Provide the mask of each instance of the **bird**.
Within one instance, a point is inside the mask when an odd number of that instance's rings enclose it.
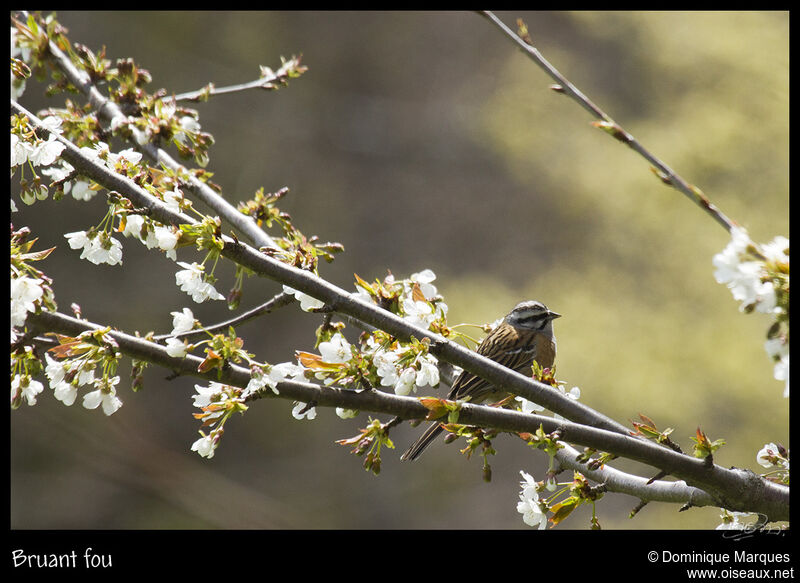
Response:
[[[477,348],[476,352],[517,372],[529,372],[534,360],[543,368],[553,367],[556,351],[556,344],[552,321],[562,315],[547,308],[543,303],[533,300],[518,303],[482,341]],[[467,371],[463,371],[455,380],[448,395],[447,400],[456,400],[470,397],[470,403],[480,403],[489,398],[501,399],[508,394],[499,390],[491,383]],[[443,430],[442,425],[437,421],[429,427],[408,449],[401,457],[401,460],[415,460]]]

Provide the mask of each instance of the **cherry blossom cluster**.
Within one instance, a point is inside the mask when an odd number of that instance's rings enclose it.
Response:
[[[549,521],[554,526],[558,524],[579,507],[586,504],[591,504],[593,509],[592,516],[590,521],[592,529],[600,529],[600,524],[595,512],[595,503],[604,496],[605,489],[603,485],[592,487],[586,477],[579,472],[574,472],[572,481],[558,484],[553,479],[546,482],[536,482],[531,475],[521,471],[523,479],[520,483],[521,487],[517,509],[526,525],[540,529],[544,529]],[[545,490],[552,492],[543,498],[540,494]],[[551,513],[548,519],[547,512]]]
[[[49,190],[55,189],[57,200],[69,192],[77,200],[89,200],[104,189],[102,185],[80,175],[72,165],[59,158],[65,146],[58,140],[60,136],[74,142],[85,160],[123,175],[164,203],[175,214],[193,208],[181,191],[190,176],[206,183],[212,175],[202,170],[149,165],[134,147],[115,152],[103,140],[109,132],[140,147],[157,140],[159,147],[174,146],[182,158],[192,158],[201,168],[206,165],[213,137],[201,131],[197,111],[178,105],[179,98],[162,89],[149,93],[144,88],[151,80],[150,74],[129,59],[109,60],[103,50],[96,54],[83,45],[72,45],[53,16],[32,15],[22,21],[12,20],[12,100],[22,96],[26,78],[52,71],[49,43],[70,48],[73,65],[87,73],[94,83],[106,89],[108,101],[119,105],[107,128],[96,112],[67,101],[65,108],[50,108],[39,114],[43,128],[39,136],[26,116],[12,116],[11,143],[11,167],[20,174],[21,200],[28,205],[47,198]],[[149,218],[119,193],[108,192],[109,212],[98,226],[66,234],[70,248],[80,251],[80,258],[98,264],[120,265],[123,258],[123,244],[112,235],[115,231],[137,239],[151,249],[159,249],[176,262],[176,247],[194,244],[208,253],[202,262],[182,262],[175,283],[196,302],[227,299],[214,288],[213,268],[207,270],[206,263],[210,259],[215,267],[221,238],[192,231],[194,225],[167,226]],[[263,217],[276,220],[286,235],[276,239],[276,247],[264,252],[280,254],[280,259],[316,273],[317,257],[332,261],[334,253],[343,250],[339,243],[317,243],[315,237],[307,238],[292,225],[289,217],[273,205],[289,189],[282,189],[278,195],[263,195],[263,189],[242,209],[261,223]],[[274,90],[305,72],[298,59],[283,60],[277,73],[262,66],[260,86]],[[228,297],[230,305],[236,305],[241,297],[241,273],[237,270],[237,284]],[[68,90],[71,86],[59,77],[51,89],[53,93]],[[208,225],[201,215],[201,230]],[[18,210],[12,197],[11,210]]]
[[[712,264],[715,268],[714,276],[717,282],[724,284],[730,289],[734,299],[740,302],[740,310],[744,312],[755,311],[772,315],[774,322],[767,334],[765,349],[774,363],[774,378],[785,382],[784,397],[789,396],[789,239],[782,236],[775,237],[771,242],[761,245],[754,244],[744,228],[733,228],[731,232],[731,240],[723,251],[714,256]]]
[[[105,415],[111,415],[123,405],[117,394],[116,387],[120,380],[116,372],[121,355],[118,351],[116,342],[107,333],[109,329],[87,331],[75,337],[58,336],[59,345],[49,350],[45,355],[46,364],[44,372],[55,398],[70,407],[76,400],[79,388],[93,389],[83,394],[82,403],[87,410],[101,407]],[[18,407],[24,398],[30,406],[36,404],[36,397],[45,389],[41,382],[31,379],[41,368],[41,361],[31,346],[22,346],[23,356],[17,350],[11,386],[11,400],[12,408]]]
[[[150,249],[158,248],[174,261],[178,260],[175,251],[181,236],[181,231],[130,211],[130,203],[126,200],[112,203],[109,211],[99,225],[84,231],[75,231],[65,235],[70,248],[81,251],[80,258],[96,264],[118,265],[122,263],[122,244],[112,236],[115,215],[119,217],[119,231],[126,237],[133,237]],[[61,134],[61,119],[55,116],[48,116],[43,121],[50,133],[47,141],[39,139],[26,123],[25,119],[18,119],[11,132],[12,170],[18,167],[35,167],[53,164],[64,147],[55,137]],[[176,284],[198,303],[210,299],[225,299],[212,285],[213,278],[205,272],[202,264],[178,262],[183,269],[176,272]],[[81,147],[81,151],[86,157],[117,172],[129,175],[140,172],[141,154],[130,148],[114,154],[104,142],[98,142],[93,148]],[[90,200],[97,191],[90,183],[77,178],[71,165],[61,160],[59,165],[41,173],[50,176],[53,185],[58,181],[63,192],[72,192],[74,199]],[[33,180],[26,182],[21,195],[22,201],[28,204],[47,198],[48,190],[37,174]],[[175,212],[189,206],[178,188],[161,193],[164,203]],[[16,209],[12,198],[12,211]]]
[[[211,382],[208,386],[196,385],[197,394],[193,396],[193,405],[201,409],[201,413],[194,414],[196,419],[202,420],[202,425],[212,427],[207,435],[200,429],[201,437],[192,444],[191,449],[203,457],[212,458],[224,432],[224,424],[234,413],[238,412],[242,413],[247,410],[244,400],[243,392],[240,388],[215,382]]]
[[[733,530],[737,531],[742,530],[754,530],[754,522],[742,522],[748,518],[755,518],[755,514],[744,512],[729,511],[723,508],[720,516],[721,522],[714,530]]]
[[[52,284],[52,280],[40,270],[33,266],[32,262],[44,259],[54,250],[36,251],[32,249],[37,239],[30,239],[30,231],[26,226],[15,231],[12,226],[10,241],[10,303],[11,339],[12,345],[24,328],[29,313],[35,313],[43,309],[55,310],[56,306]]]
[[[29,314],[35,314],[43,310],[51,311],[56,309],[55,295],[52,288],[52,280],[40,270],[31,264],[35,261],[39,261],[47,257],[53,250],[34,251],[33,246],[37,239],[30,238],[30,230],[26,226],[15,231],[12,225],[11,235],[11,408],[18,408],[24,401],[31,405],[36,405],[36,396],[44,390],[44,386],[34,378],[42,372],[42,363],[27,334],[27,322]]]
[[[424,386],[436,387],[439,383],[438,361],[428,350],[428,343],[423,339],[415,339],[410,342],[400,342],[384,332],[377,330],[360,338],[358,348],[352,347],[340,331],[330,332],[324,341],[319,342],[320,357],[299,352],[299,363],[313,369],[316,377],[325,382],[343,382],[352,384],[362,380],[369,386],[390,387],[397,395],[407,395]],[[379,303],[421,328],[433,331],[448,331],[446,323],[447,307],[432,283],[437,278],[432,270],[428,269],[398,281],[391,274],[381,282],[369,284],[357,277],[357,295],[366,301]],[[321,306],[308,303],[305,309],[313,309]],[[306,299],[301,296],[301,307]]]
[[[241,401],[266,388],[279,395],[278,384],[283,381],[302,381],[315,380],[327,386],[334,385],[353,387],[387,387],[399,395],[407,395],[423,387],[437,387],[440,381],[437,359],[428,352],[428,339],[403,343],[381,330],[361,334],[358,344],[351,344],[342,332],[343,323],[321,328],[318,334],[318,354],[301,351],[296,352],[296,361],[273,364],[250,362],[251,379],[246,388],[235,396]],[[446,330],[446,307],[432,282],[437,278],[431,270],[426,270],[399,281],[392,276],[370,288],[382,297],[393,297],[391,305],[404,317],[429,329]],[[195,443],[191,449],[209,458],[220,442],[222,431],[215,429]],[[284,286],[283,290],[296,298],[304,311],[312,312],[323,307],[323,303],[300,291]],[[182,313],[174,312],[174,335],[190,329],[193,321],[190,311],[186,307]],[[314,419],[317,414],[315,407],[301,402],[294,402],[292,416],[297,419]],[[204,395],[220,393],[218,384],[207,387],[197,386],[199,402],[207,406]],[[174,350],[176,355],[185,353],[185,343],[173,338],[167,341],[168,348]],[[214,410],[215,416],[202,416],[204,423],[209,419],[218,419],[223,406],[215,400]],[[358,412],[337,407],[336,414],[342,418],[351,418]],[[376,297],[366,292],[360,282],[361,289],[357,293],[370,302]],[[235,401],[229,391],[223,399],[229,404]],[[379,458],[373,461],[379,467]]]
[[[38,200],[46,200],[49,194],[48,188],[37,172],[38,167],[43,174],[47,172],[41,168],[52,166],[66,147],[56,139],[61,132],[60,128],[61,122],[60,118],[53,116],[45,117],[41,122],[49,131],[46,139],[38,135],[25,118],[12,115],[11,122],[10,147],[12,176],[19,169],[21,186],[20,199],[27,205],[32,205]],[[11,198],[11,210],[16,211],[16,205]],[[33,174],[31,179],[26,178],[27,173]]]
[[[33,266],[32,262],[41,260],[47,257],[53,249],[42,251],[34,251],[33,246],[37,239],[30,239],[30,230],[26,228],[14,230],[12,225],[10,245],[11,252],[10,271],[10,304],[11,378],[11,408],[18,408],[24,400],[29,406],[36,403],[37,397],[43,390],[43,384],[33,378],[41,373],[42,365],[39,357],[29,340],[27,332],[27,317],[43,310],[51,311],[57,309],[52,286],[52,280],[40,270]]]
[[[286,380],[306,380],[304,367],[289,362],[272,365],[256,362],[249,353],[243,350],[241,340],[232,332],[227,336],[210,334],[208,339],[191,342],[181,336],[202,327],[189,308],[184,308],[180,311],[173,311],[173,328],[165,340],[165,350],[171,357],[182,358],[202,345],[206,345],[206,357],[197,370],[204,371],[232,362],[246,361],[250,365],[251,378],[245,389],[215,382],[206,385],[195,385],[197,393],[193,397],[194,405],[203,411],[193,416],[202,421],[202,427],[212,426],[208,434],[200,430],[201,438],[192,444],[191,450],[206,458],[212,458],[222,438],[224,424],[235,412],[244,413],[247,409],[245,400],[266,387],[279,395],[277,384]],[[299,411],[306,405],[297,402],[292,414],[299,419],[305,417],[313,419],[316,414],[312,407],[301,415]]]
[[[373,302],[401,316],[406,320],[415,325],[424,329],[447,334],[446,319],[448,307],[444,302],[433,282],[436,278],[435,273],[428,268],[418,273],[414,273],[407,279],[397,280],[391,273],[381,282],[377,281],[371,284],[356,276],[357,296],[367,301]]]
[[[208,386],[195,385],[196,393],[193,397],[194,406],[200,408],[203,412],[194,414],[195,418],[201,420],[203,427],[212,426],[207,434],[200,430],[201,437],[192,444],[191,450],[206,458],[211,458],[220,444],[224,429],[225,422],[236,412],[243,413],[247,410],[246,399],[266,387],[279,395],[277,384],[287,380],[305,381],[304,368],[289,362],[272,365],[251,363],[251,379],[245,389],[212,381]],[[313,419],[316,415],[315,409],[297,401],[293,406],[292,415],[297,419]],[[175,313],[176,321],[184,318],[179,313]]]
[[[46,373],[50,386],[53,390],[55,398],[68,406],[73,404],[78,394],[78,388],[85,386],[93,387],[93,390],[84,394],[82,401],[83,406],[88,409],[95,409],[100,405],[105,415],[111,415],[123,405],[116,393],[116,385],[120,382],[120,377],[116,375],[112,376],[105,374],[95,379],[96,364],[89,356],[67,359],[60,361],[53,359],[46,355],[47,362]]]
[[[789,455],[789,451],[781,445],[773,443],[767,443],[759,451],[756,456],[757,463],[771,471],[764,477],[782,483],[789,484],[789,472],[790,468]]]
[[[517,512],[522,513],[523,522],[529,526],[542,530],[547,526],[547,505],[539,498],[539,492],[541,487],[531,475],[523,471],[519,471],[523,478],[520,484],[521,488],[517,505]]]

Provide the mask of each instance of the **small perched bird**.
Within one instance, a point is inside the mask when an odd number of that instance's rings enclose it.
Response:
[[[553,367],[556,351],[556,342],[553,331],[552,321],[561,316],[538,301],[526,301],[518,304],[483,340],[477,348],[478,353],[511,369],[523,373],[528,373],[534,360],[543,368]],[[491,397],[502,399],[506,394],[487,381],[464,370],[453,384],[447,399],[456,400],[471,396],[469,403],[479,403]],[[443,430],[440,423],[436,422],[401,456],[401,460],[415,460],[425,449]]]

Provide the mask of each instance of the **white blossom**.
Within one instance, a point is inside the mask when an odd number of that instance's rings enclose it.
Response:
[[[521,411],[526,414],[540,413],[546,409],[542,406],[537,404],[518,395],[515,399],[521,403]]]
[[[274,389],[276,383],[287,379],[294,380],[303,380],[303,367],[290,362],[285,362],[273,365],[268,376],[270,381],[268,384]]]
[[[110,130],[115,134],[119,128],[128,124],[132,121],[131,117],[123,115],[117,115],[112,118],[109,125]]]
[[[196,303],[201,303],[208,299],[213,299],[220,300],[225,298],[209,283],[204,281],[203,277],[204,271],[204,267],[196,263],[188,264],[184,262],[176,262],[185,269],[176,272],[176,283],[181,290],[189,294]]]
[[[398,380],[398,372],[396,367],[396,363],[400,356],[396,352],[380,350],[373,355],[373,362],[376,368],[376,372],[381,379],[381,386],[394,386]]]
[[[185,145],[188,141],[187,133],[196,133],[201,130],[201,126],[194,117],[188,116],[183,116],[179,121],[180,125],[183,131],[176,131],[173,138],[180,143]]]
[[[115,385],[119,382],[120,378],[116,376],[110,379],[99,379],[96,383],[97,389],[84,395],[83,400],[83,406],[88,409],[95,409],[101,405],[105,415],[110,416],[122,406],[122,402],[116,395]]]
[[[779,235],[770,242],[761,246],[760,250],[763,259],[755,257],[755,247],[744,229],[734,227],[731,231],[731,240],[722,252],[715,255],[712,262],[715,268],[714,276],[717,281],[726,285],[731,291],[734,298],[741,303],[739,307],[740,311],[753,310],[779,317],[788,308],[778,305],[778,295],[775,282],[785,280],[785,286],[788,291],[789,239]],[[773,374],[776,379],[785,382],[784,396],[789,397],[788,329],[787,334],[768,339],[765,346],[768,355],[776,361]]]
[[[92,238],[84,231],[78,231],[65,234],[69,244],[72,249],[82,249],[80,259],[86,259],[95,264],[106,263],[110,265],[122,264],[122,247],[119,242],[104,232],[96,235]]]
[[[288,294],[292,295],[300,302],[300,306],[303,311],[309,312],[315,309],[322,308],[325,303],[306,294],[283,284],[283,291]]]
[[[767,458],[770,456],[775,456],[779,455],[779,449],[775,443],[766,443],[757,454],[756,459],[758,464],[766,468],[774,467],[774,464]]]
[[[87,233],[83,231],[74,232],[68,233],[64,235],[67,239],[69,244],[72,249],[82,249],[91,244],[91,239],[89,239]]]
[[[316,407],[311,407],[306,410],[307,404],[302,402],[295,402],[295,406],[292,410],[292,416],[296,419],[300,420],[304,419],[313,420],[316,416]]]
[[[408,367],[403,370],[398,376],[398,378],[394,386],[394,390],[395,394],[403,396],[410,394],[415,385],[417,372],[414,368]]]
[[[184,308],[181,312],[174,311],[169,313],[173,316],[173,328],[170,334],[173,335],[178,335],[189,331],[193,329],[195,321],[192,311],[188,308]]]
[[[789,255],[786,253],[789,248],[789,239],[782,236],[776,236],[772,241],[761,246],[763,254],[764,254],[768,261],[772,261],[784,263],[789,262]]]
[[[435,319],[432,306],[428,302],[416,301],[408,297],[403,300],[402,304],[404,313],[404,319],[414,325],[424,329],[428,329],[430,325]]]
[[[241,396],[246,397],[263,389],[267,384],[267,377],[259,366],[251,366],[251,377]],[[273,389],[276,394],[280,394],[274,389]]]
[[[422,293],[426,299],[430,300],[437,296],[438,290],[431,282],[437,278],[435,274],[431,269],[426,269],[420,272],[412,274],[409,279],[413,282],[418,284]]]
[[[731,231],[731,240],[721,253],[716,254],[712,260],[712,264],[717,268],[714,274],[715,279],[719,283],[727,283],[735,279],[739,276],[739,271],[740,257],[751,243],[749,237],[744,229],[734,228]]]
[[[169,210],[176,213],[180,213],[181,209],[180,204],[183,199],[183,195],[181,191],[176,187],[173,191],[169,191],[164,193],[164,202],[167,206]]]
[[[783,338],[775,337],[765,341],[765,350],[770,357],[776,359],[782,359],[789,356],[789,345]]]
[[[439,384],[439,372],[436,359],[430,355],[425,355],[419,359],[419,370],[416,376],[415,382],[416,386],[420,387],[428,385],[429,386],[434,387]]]
[[[65,368],[64,363],[51,357],[48,353],[45,353],[46,365],[45,370],[45,374],[48,379],[51,388],[53,388],[65,378]]]
[[[90,188],[90,184],[86,181],[80,180],[76,180],[73,184],[71,190],[72,197],[78,200],[89,201],[97,194],[97,191]]]
[[[33,152],[33,146],[29,143],[23,140],[16,134],[12,133],[10,138],[11,150],[11,166],[12,168],[16,166],[25,164],[28,160],[29,155]]]
[[[742,523],[740,519],[750,516],[751,513],[723,511],[724,512],[721,516],[723,522],[715,528],[718,530],[743,530],[749,526],[749,525]]]
[[[304,369],[300,366],[290,362],[274,364],[266,375],[258,368],[254,369],[253,375],[245,390],[245,395],[248,395],[261,389],[268,385],[276,395],[279,394],[277,384],[286,380],[304,380],[303,373]]]
[[[201,433],[202,437],[194,442],[191,447],[191,451],[196,451],[199,455],[208,459],[213,458],[218,441],[213,431],[207,436]]]
[[[125,226],[122,233],[125,237],[133,236],[137,239],[142,240],[142,230],[145,225],[145,219],[142,215],[136,214],[130,214],[125,217]]]
[[[94,383],[94,366],[88,363],[82,363],[78,361],[75,361],[74,365],[69,367],[71,372],[78,371],[73,381],[79,386],[81,386]]]
[[[206,407],[212,403],[211,398],[224,392],[225,386],[217,382],[211,381],[208,386],[198,385],[196,383],[195,388],[198,393],[192,396],[194,406],[200,408]]]
[[[51,385],[54,391],[54,397],[65,405],[70,406],[75,402],[78,393],[77,388],[74,384],[64,381],[60,381],[54,386]]]
[[[41,174],[49,177],[52,182],[58,182],[62,181],[74,171],[74,168],[68,163],[62,160],[59,165],[55,165],[41,170]],[[72,183],[66,183],[64,186],[64,191],[68,193]]]
[[[783,396],[787,398],[789,397],[789,386],[790,382],[789,375],[789,355],[787,355],[776,363],[774,369],[774,379],[785,381],[785,387]]]
[[[155,226],[153,230],[148,232],[147,238],[144,244],[149,248],[157,247],[165,252],[167,256],[174,261],[176,260],[176,254],[175,250],[178,240],[178,233],[167,227],[161,226]]]
[[[42,392],[44,388],[41,382],[32,379],[27,374],[23,376],[16,374],[11,382],[11,402],[13,403],[16,398],[25,399],[30,407],[37,403],[37,395]]]
[[[96,265],[106,263],[113,266],[122,263],[122,247],[121,243],[104,232],[95,237],[88,246],[84,246],[80,259],[86,259]]]
[[[109,154],[109,147],[105,142],[99,141],[92,147],[85,146],[80,148],[80,151],[83,156],[101,164],[103,164],[105,158],[106,160]]]
[[[116,153],[109,152],[106,160],[106,164],[109,169],[114,170],[126,168],[126,167],[138,164],[142,157],[141,153],[131,148],[129,148]]]
[[[744,311],[748,306],[752,306],[758,311],[771,314],[776,308],[776,297],[774,284],[767,276],[764,262],[746,255],[748,248],[754,245],[744,229],[734,227],[731,231],[731,240],[723,251],[714,256],[712,263],[716,269],[714,275],[717,282],[725,284],[730,290],[735,300],[741,302],[739,310]],[[778,260],[788,260],[784,253],[788,246],[788,240],[784,237],[777,237],[770,243],[762,247],[767,259]]]
[[[51,134],[56,134],[60,135],[64,132],[61,128],[62,120],[59,116],[51,115],[46,117],[45,117],[40,120],[42,126],[48,130]]]
[[[69,369],[68,365],[64,362],[56,360],[50,357],[49,354],[45,354],[47,364],[45,369],[45,373],[48,379],[50,387],[53,389],[55,398],[70,407],[73,404],[77,396],[77,386],[65,380],[65,376]]]
[[[523,520],[528,526],[536,527],[541,530],[545,528],[547,524],[547,520],[546,513],[543,509],[540,502],[535,480],[528,474],[523,471],[519,471],[523,478],[520,484],[522,488],[519,497],[519,501],[517,505],[517,511],[523,515]]]
[[[32,278],[24,276],[11,279],[10,292],[10,297],[11,323],[12,327],[22,327],[25,323],[28,312],[35,312],[36,308],[36,302],[41,298],[44,292],[41,279]]]
[[[60,142],[56,140],[55,134],[51,134],[49,140],[40,142],[33,149],[29,154],[29,159],[32,164],[36,166],[48,166],[54,163],[66,146]]]
[[[352,354],[350,345],[341,333],[338,332],[333,335],[329,341],[325,341],[319,344],[319,350],[323,361],[329,363],[344,363],[350,360]]]
[[[169,337],[166,341],[166,346],[165,348],[168,355],[172,357],[182,357],[186,356],[189,346],[186,340],[178,340],[180,339]]]

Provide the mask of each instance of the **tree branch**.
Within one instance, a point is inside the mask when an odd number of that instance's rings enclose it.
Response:
[[[360,298],[334,285],[312,273],[281,262],[227,236],[222,236],[225,243],[221,255],[258,274],[301,291],[325,303],[328,310],[342,313],[381,329],[404,341],[427,338],[431,340],[430,352],[435,356],[480,376],[498,387],[537,403],[571,420],[625,434],[629,431],[626,427],[578,402],[566,397],[548,385],[533,380],[458,344],[412,324],[400,317]],[[138,206],[147,208],[153,218],[165,224],[178,225],[182,223],[195,224],[194,220],[172,211],[163,203],[152,196],[130,179],[114,172],[86,156],[68,140],[57,134],[56,139],[66,147],[60,155],[82,173],[109,190],[117,191]],[[11,99],[11,112],[26,116],[46,137],[50,132],[37,117]]]
[[[655,173],[664,183],[673,187],[699,206],[729,232],[737,224],[724,214],[704,195],[700,189],[686,181],[663,162],[641,145],[636,139],[582,93],[554,67],[550,64],[532,44],[529,38],[522,38],[508,27],[490,11],[477,11],[494,25],[557,83],[556,90],[574,100],[583,108],[600,121],[596,126],[608,131],[614,137],[627,145],[655,167]]]
[[[719,501],[703,490],[687,485],[685,481],[667,481],[659,480],[651,482],[646,478],[618,470],[606,464],[597,469],[590,468],[589,462],[577,461],[582,454],[568,444],[561,442],[562,448],[554,455],[557,461],[563,469],[569,469],[578,471],[595,482],[605,484],[608,491],[627,494],[645,500],[652,502],[683,503],[692,506],[718,506]]]
[[[634,484],[637,497],[645,497],[651,487],[657,497],[699,506],[710,505],[763,514],[771,521],[788,520],[789,488],[766,481],[746,470],[708,467],[703,460],[687,456],[635,437],[549,417],[464,402],[459,410],[458,423],[491,427],[511,433],[535,432],[540,426],[547,433],[558,432],[562,441],[591,447],[663,469],[686,482],[683,486],[661,481],[648,484],[646,478],[626,477],[620,472],[614,473],[605,468],[594,475],[598,478],[609,480],[615,488],[632,493]],[[364,410],[395,415],[405,419],[425,419],[430,411],[417,398],[400,396],[374,390],[358,391],[303,382],[285,381],[277,384],[279,397],[314,403],[319,406]],[[117,331],[109,331],[109,335],[118,343],[121,352],[136,359],[146,360],[182,374],[246,388],[251,378],[249,369],[229,363],[221,370],[197,372],[202,359],[191,355],[181,358],[170,357],[164,347],[153,342]],[[45,311],[27,316],[32,330],[53,331],[75,336],[84,331],[102,329],[98,325],[62,314]],[[262,389],[248,400],[277,396],[269,389]],[[576,456],[565,455],[564,464],[572,464]],[[686,484],[700,488],[703,492],[690,488]]]
[[[215,211],[221,219],[239,231],[249,241],[258,247],[277,247],[271,237],[257,225],[256,221],[230,206],[225,199],[205,183],[197,178],[181,164],[175,160],[164,150],[149,142],[144,134],[135,128],[131,128],[134,138],[133,145],[154,162],[159,163],[176,172],[187,184],[197,198]],[[53,41],[49,41],[48,48],[56,63],[71,83],[88,98],[90,105],[97,110],[99,116],[110,122],[115,119],[126,120],[126,116],[116,103],[112,102],[99,91],[92,82],[88,74],[75,67],[70,58],[59,49]]]

